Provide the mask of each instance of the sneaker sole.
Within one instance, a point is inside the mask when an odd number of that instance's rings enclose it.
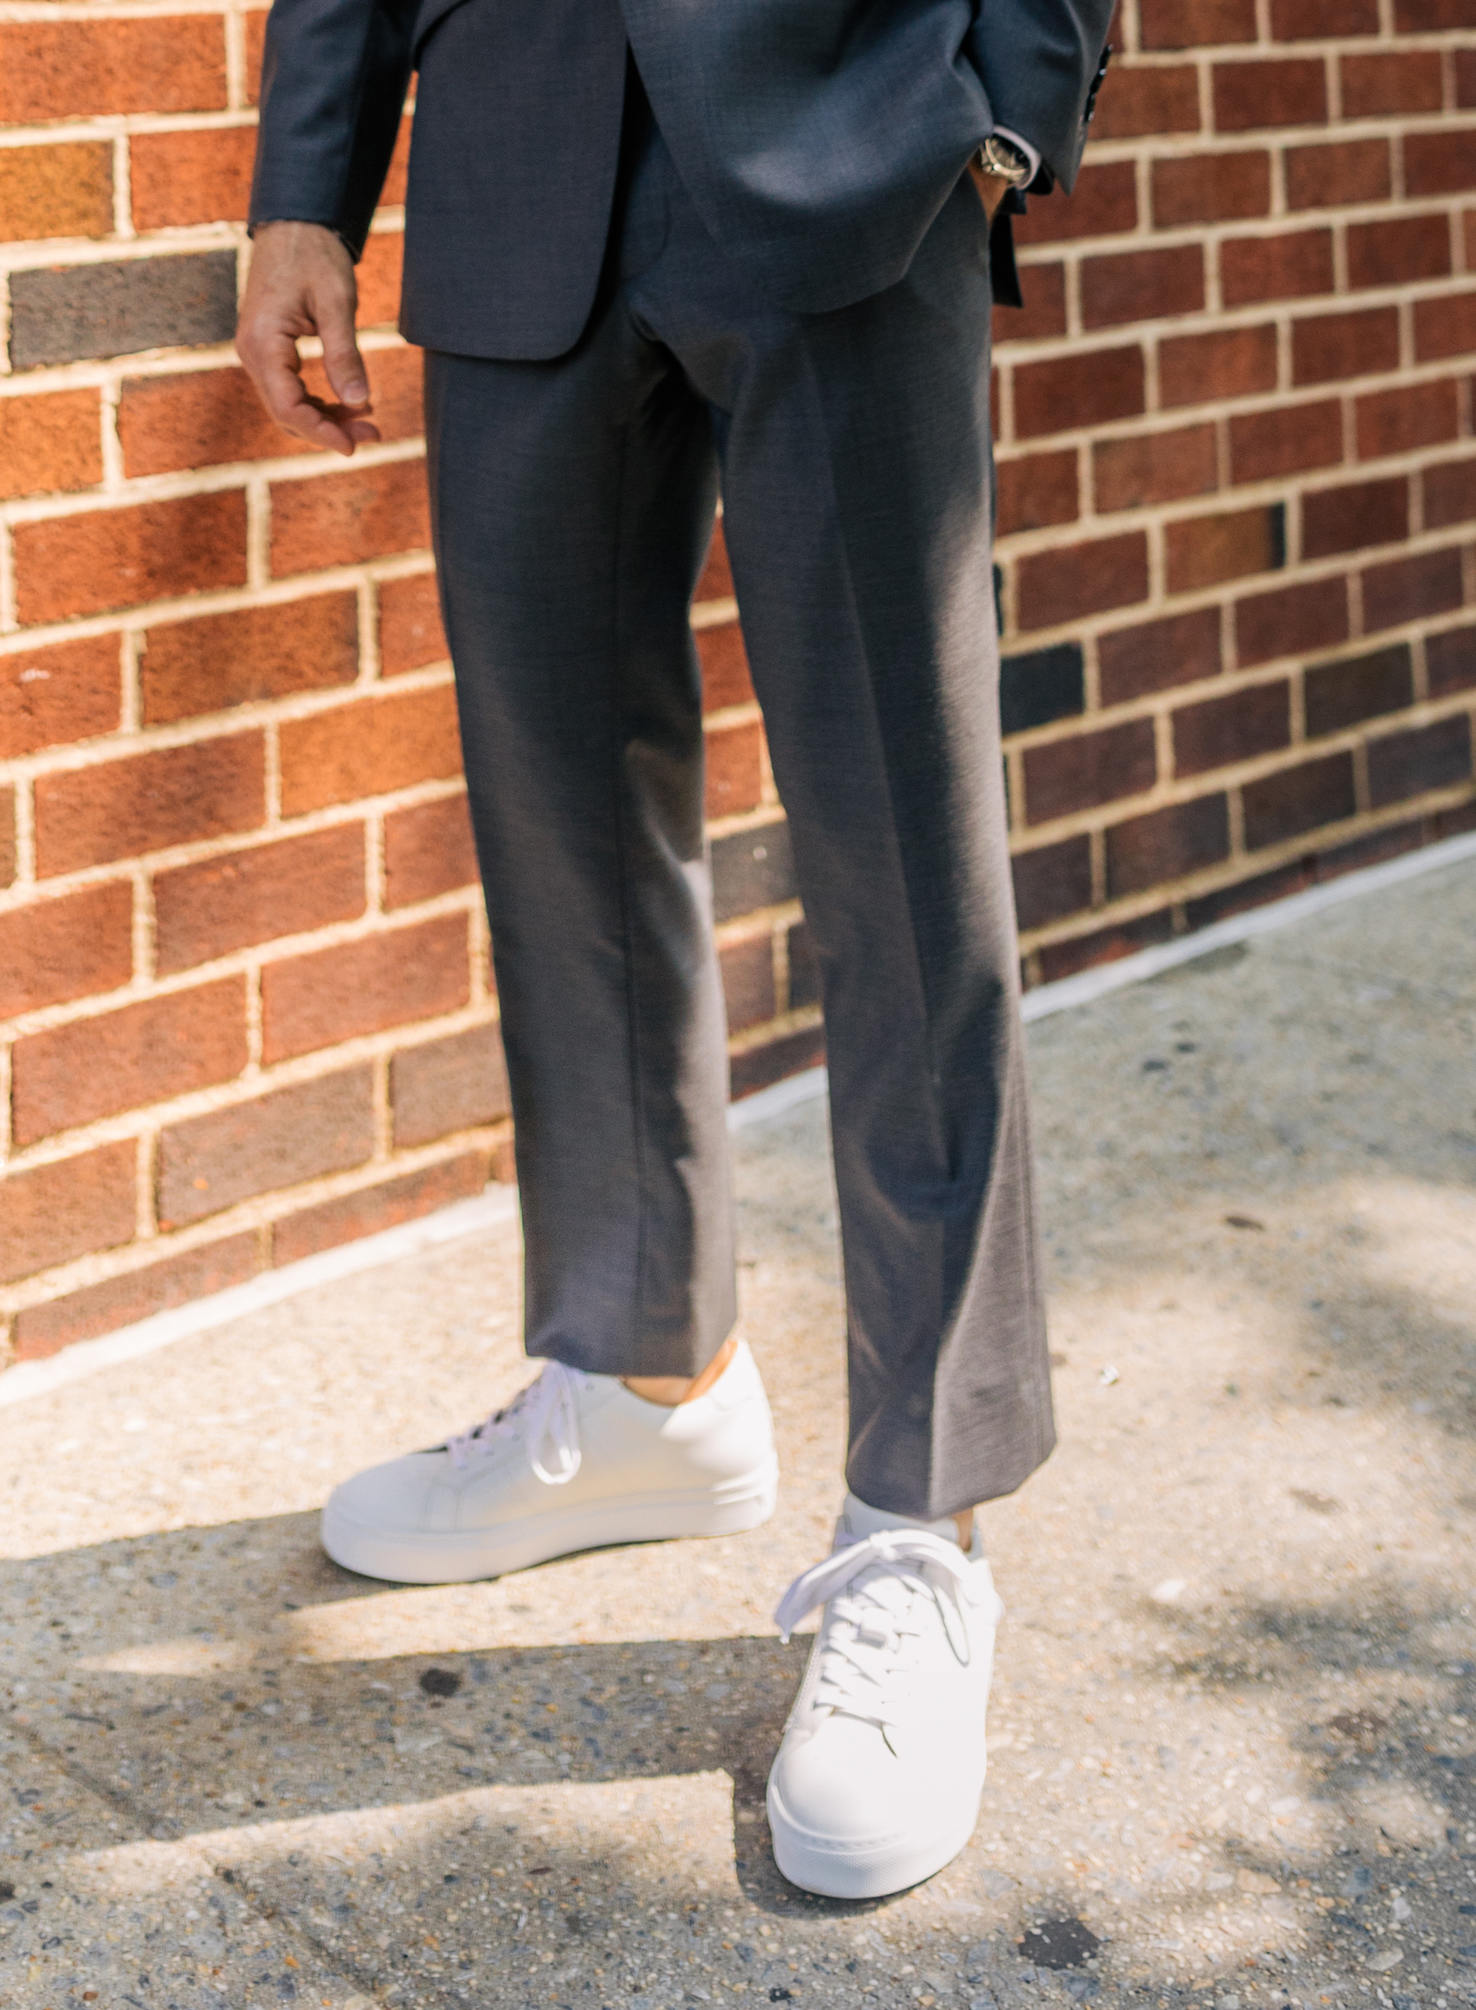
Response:
[[[752,1473],[711,1488],[609,1497],[586,1501],[485,1530],[400,1536],[357,1522],[330,1503],[322,1510],[321,1543],[331,1560],[358,1574],[408,1585],[468,1582],[493,1578],[579,1551],[648,1541],[731,1535],[759,1527],[773,1515],[777,1494],[777,1462],[772,1460]]]
[[[952,1861],[970,1841],[977,1822],[980,1796],[976,1796],[966,1811],[947,1826],[921,1837],[898,1834],[864,1844],[840,1844],[806,1830],[790,1820],[772,1784],[766,1798],[774,1859],[783,1877],[804,1891],[831,1898],[858,1900],[892,1895],[928,1880]]]

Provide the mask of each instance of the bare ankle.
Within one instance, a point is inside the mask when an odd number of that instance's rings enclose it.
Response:
[[[727,1340],[704,1370],[693,1379],[674,1376],[642,1377],[622,1377],[624,1385],[634,1394],[642,1399],[664,1407],[674,1407],[701,1396],[718,1380],[733,1358],[738,1342],[735,1334]]]

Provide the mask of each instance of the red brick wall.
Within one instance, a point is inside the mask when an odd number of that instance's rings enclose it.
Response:
[[[471,1193],[509,1170],[505,1087],[458,769],[451,691],[425,553],[416,359],[394,336],[403,165],[397,164],[360,276],[384,442],[349,466],[295,448],[261,417],[230,354],[263,12],[242,6],[138,17],[101,1],[87,16],[0,21],[0,1060],[0,1350],[33,1356]],[[1075,196],[1036,204],[1024,232],[1028,311],[1001,315],[998,390],[1009,779],[1028,978],[1048,979],[1333,872],[1474,824],[1476,234],[1476,0],[1140,0],[1125,7],[1089,163]],[[739,1091],[818,1056],[815,981],[719,548],[696,609],[708,689],[714,857]]]

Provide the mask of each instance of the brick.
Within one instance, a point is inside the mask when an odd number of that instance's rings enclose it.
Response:
[[[1435,529],[1476,519],[1476,459],[1469,458],[1459,461],[1439,463],[1424,469],[1421,479],[1423,498],[1423,522],[1426,529]]]
[[[1410,645],[1401,643],[1365,655],[1309,667],[1304,678],[1306,729],[1309,739],[1345,730],[1372,717],[1404,709],[1415,700]]]
[[[259,102],[264,41],[269,8],[247,10],[244,16],[246,50],[246,101],[251,105]]]
[[[402,206],[406,196],[412,124],[410,116],[406,115],[401,119],[393,152],[380,193],[380,208]]]
[[[24,625],[104,612],[213,588],[244,585],[246,573],[246,511],[243,491],[229,490],[19,524],[13,530],[19,617]]]
[[[1469,781],[1472,773],[1471,719],[1468,713],[1462,713],[1440,721],[1373,739],[1368,746],[1369,791],[1371,807],[1378,808],[1433,790],[1449,788]]]
[[[1018,927],[1023,932],[1035,930],[1092,906],[1092,877],[1090,840],[1084,835],[1015,853],[1011,860]]]
[[[0,25],[0,125],[111,114],[188,112],[223,108],[227,100],[223,17],[209,14],[174,16],[152,14],[143,18],[106,21],[13,22]]]
[[[1083,327],[1094,330],[1129,322],[1197,312],[1205,304],[1203,247],[1194,244],[1101,255],[1084,259],[1080,273]]]
[[[1280,57],[1215,63],[1212,73],[1213,116],[1216,130],[1226,133],[1274,127],[1325,123],[1328,115],[1326,72],[1319,59]]]
[[[794,898],[797,892],[788,826],[782,819],[717,836],[711,844],[715,918],[720,923]]]
[[[1206,45],[1253,42],[1257,39],[1255,0],[1143,0],[1140,9],[1142,43],[1145,49],[1172,48],[1195,48]]]
[[[763,784],[763,730],[757,719],[718,727],[709,727],[705,734],[705,809],[709,819],[741,813],[759,806]]]
[[[1461,431],[1460,388],[1454,380],[1439,380],[1404,385],[1362,396],[1355,402],[1355,438],[1360,459],[1374,459],[1456,439]]]
[[[1096,139],[1111,140],[1199,131],[1201,125],[1197,73],[1193,65],[1147,65],[1114,60],[1111,72],[1111,85],[1098,100],[1092,131]]]
[[[1185,903],[1184,913],[1187,927],[1191,931],[1206,927],[1217,921],[1284,898],[1315,883],[1315,860],[1301,858],[1288,865],[1216,888]]]
[[[421,781],[450,779],[459,773],[461,757],[454,690],[450,684],[371,696],[281,723],[280,746],[283,812],[292,815],[402,788]]]
[[[1080,513],[1078,457],[1073,448],[1013,457],[1001,457],[997,465],[998,487],[997,533],[1002,536],[1074,521]]]
[[[1327,208],[1387,200],[1392,194],[1392,165],[1389,141],[1382,137],[1287,149],[1284,159],[1288,205],[1294,210]]]
[[[58,1298],[21,1309],[15,1320],[15,1351],[17,1360],[46,1358],[73,1343],[110,1333],[171,1308],[194,1301],[248,1281],[260,1268],[258,1236],[248,1231],[117,1275]]]
[[[424,466],[419,459],[381,464],[318,478],[274,483],[271,488],[271,569],[275,576],[339,565],[425,546],[430,542]]]
[[[1403,212],[1396,217],[1347,226],[1347,249],[1349,284],[1352,288],[1393,286],[1447,275],[1451,270],[1451,251],[1448,219],[1442,211],[1413,216]]]
[[[1228,429],[1231,478],[1236,484],[1277,479],[1312,468],[1336,464],[1343,459],[1343,431],[1341,407],[1334,399],[1292,406],[1278,405],[1259,412],[1231,415]]]
[[[129,141],[130,187],[133,224],[140,231],[216,222],[242,223],[247,216],[256,136],[255,125],[220,128],[197,128],[133,135]]]
[[[1285,679],[1242,686],[1228,693],[1180,708],[1172,716],[1174,772],[1182,778],[1260,757],[1288,746],[1291,738],[1290,685]]]
[[[1017,365],[1013,374],[1015,435],[1022,439],[1060,431],[1092,428],[1137,416],[1145,410],[1144,360],[1140,347],[1133,345],[1108,350],[1076,351],[1069,356]]]
[[[1063,335],[1068,330],[1064,265],[1057,262],[1032,262],[1022,266],[1021,279],[1024,302],[1022,308],[996,307],[992,317],[993,336],[996,344],[1054,338]]]
[[[1414,348],[1416,361],[1423,362],[1476,353],[1476,290],[1455,294],[1442,294],[1438,298],[1418,300],[1413,303]]]
[[[1437,698],[1476,687],[1476,627],[1464,627],[1425,637],[1425,648],[1429,696]]]
[[[378,593],[380,668],[383,676],[392,676],[448,660],[449,650],[441,620],[435,573],[427,572],[379,582]]]
[[[1453,50],[1456,104],[1464,109],[1476,106],[1476,47],[1463,47]],[[1421,59],[1436,69],[1436,92],[1434,105],[1420,109],[1440,109],[1439,52],[1433,51],[1421,52]]]
[[[399,319],[401,295],[404,239],[402,230],[371,231],[357,269],[358,321],[362,328],[394,327]]]
[[[265,815],[264,743],[260,732],[246,732],[171,748],[153,750],[39,777],[35,785],[37,873],[42,877],[142,855],[177,844],[224,836],[258,827]]]
[[[1270,212],[1270,153],[1260,149],[1236,153],[1204,153],[1157,160],[1151,166],[1152,209],[1154,224],[1161,228],[1265,216]]]
[[[355,941],[267,963],[262,972],[263,1058],[268,1064],[400,1024],[458,1010],[469,998],[467,916],[456,913],[409,926],[379,932]]]
[[[1229,825],[1228,798],[1216,793],[1145,814],[1109,827],[1105,835],[1106,889],[1109,900],[1123,898],[1173,880],[1182,879],[1220,862],[1229,854]]]
[[[1023,246],[1129,232],[1136,227],[1138,219],[1135,170],[1132,161],[1087,164],[1071,194],[1032,206],[1027,216],[1015,220],[1019,243]]]
[[[1030,748],[1024,752],[1026,821],[1035,825],[1152,789],[1158,776],[1153,723],[1146,719],[1137,719]]]
[[[35,901],[0,913],[0,1018],[8,1018],[56,1004],[107,992],[128,983],[133,973],[132,888],[127,882],[118,881],[90,887],[69,896]]]
[[[1378,0],[1272,0],[1271,21],[1273,39],[1279,42],[1320,39],[1342,40],[1354,36],[1378,34],[1380,26]]]
[[[16,851],[15,800],[13,789],[2,789],[0,793],[0,888],[8,887],[14,880],[17,867]]]
[[[1144,533],[1135,531],[1022,556],[1017,565],[1017,620],[1022,631],[1063,624],[1090,614],[1142,600],[1148,593],[1147,545]]]
[[[71,491],[90,486],[102,480],[100,396],[95,389],[80,389],[0,398],[0,498]]]
[[[112,147],[106,142],[72,142],[59,144],[21,146],[0,149],[0,240],[12,243],[51,238],[98,238],[110,234],[113,228]]]
[[[1349,53],[1340,58],[1342,111],[1345,119],[1440,111],[1443,100],[1442,61],[1438,50],[1389,49],[1375,53]]]
[[[129,1140],[26,1170],[10,1169],[0,1177],[0,1283],[29,1277],[82,1255],[117,1246],[132,1239],[136,1216],[136,1148]]]
[[[1279,569],[1285,562],[1285,505],[1277,503],[1231,512],[1179,520],[1165,527],[1166,586],[1169,593],[1184,593],[1204,589],[1257,572]]]
[[[495,1025],[485,1025],[401,1050],[391,1058],[390,1085],[396,1149],[423,1145],[458,1132],[494,1124],[509,1115],[511,1107],[506,1065],[499,1031]]]
[[[454,796],[412,806],[384,817],[385,905],[392,910],[474,884],[477,879],[477,861],[465,793],[460,791]]]
[[[775,986],[772,936],[765,934],[725,944],[718,953],[729,1031],[741,1031],[773,1018],[778,1010]]]
[[[789,1076],[823,1063],[825,1055],[824,1031],[820,1024],[777,1037],[771,1042],[747,1049],[729,1058],[730,1099],[736,1101]]]
[[[156,874],[153,884],[156,965],[162,975],[193,968],[234,951],[357,918],[366,908],[364,825],[358,822],[212,857]]]
[[[185,991],[170,993],[19,1039],[12,1052],[13,1136],[20,1145],[121,1112],[137,1109],[238,1076],[247,1064],[245,981],[238,976]]]
[[[1159,345],[1160,402],[1166,407],[1224,401],[1275,389],[1278,375],[1277,336],[1273,323],[1243,328],[1214,329],[1192,335],[1166,338]]]
[[[1394,370],[1399,362],[1398,310],[1389,307],[1340,312],[1295,320],[1292,329],[1293,383],[1299,386]]]
[[[313,1178],[350,1169],[369,1160],[374,1147],[372,1070],[362,1067],[312,1079],[163,1129],[158,1142],[157,1201],[160,1226],[168,1230],[199,1220],[261,1194],[290,1188]]]
[[[1036,952],[1042,981],[1053,982],[1082,970],[1124,958],[1150,946],[1169,940],[1174,933],[1172,911],[1165,908],[1152,914],[1117,923],[1061,942],[1042,944]]]
[[[1405,133],[1404,138],[1404,193],[1413,197],[1424,195],[1455,195],[1476,187],[1476,126],[1453,129],[1447,125],[1435,133]]]
[[[1297,583],[1238,601],[1234,617],[1237,659],[1242,667],[1335,645],[1348,636],[1347,594],[1342,578]]]
[[[1394,22],[1397,33],[1439,32],[1476,27],[1476,0],[1395,0]]]
[[[1332,231],[1318,228],[1226,240],[1220,247],[1221,285],[1225,306],[1233,307],[1268,301],[1302,298],[1333,291],[1335,284]]]
[[[1305,493],[1302,502],[1302,558],[1318,559],[1372,545],[1404,540],[1409,530],[1409,481],[1404,475]]]
[[[231,338],[236,316],[236,254],[227,250],[20,271],[11,276],[10,358],[16,370],[79,360],[110,357],[152,348],[217,343]]]
[[[743,638],[738,622],[725,622],[718,626],[698,631],[695,638],[701,673],[704,710],[713,711],[754,701],[754,692]]]
[[[1351,817],[1357,809],[1352,755],[1344,751],[1287,768],[1245,784],[1242,793],[1246,848],[1252,851],[1279,844],[1315,828]]]
[[[1160,690],[1217,676],[1222,670],[1220,618],[1217,608],[1201,608],[1106,633],[1098,638],[1100,700],[1104,706],[1114,706]]]
[[[1422,553],[1372,566],[1362,572],[1363,627],[1368,632],[1413,622],[1459,608],[1463,600],[1460,551],[1451,549]]]
[[[819,964],[812,937],[805,922],[801,921],[793,924],[787,932],[788,1006],[791,1011],[819,1003],[821,998],[821,981]]]
[[[1162,431],[1097,442],[1093,448],[1093,485],[1097,511],[1105,512],[1165,503],[1211,492],[1218,486],[1215,429],[1209,422]]]
[[[379,1232],[482,1192],[488,1177],[488,1157],[484,1151],[472,1151],[334,1198],[275,1221],[272,1230],[272,1261],[275,1267],[299,1261],[323,1250]]]
[[[358,668],[357,600],[349,591],[261,605],[152,626],[146,633],[139,663],[144,721],[156,725],[223,710],[235,705],[352,683]]]
[[[726,547],[722,522],[720,518],[714,525],[708,549],[693,597],[696,604],[732,598],[734,591],[730,563]]]
[[[1085,671],[1081,644],[1072,640],[1029,652],[1013,653],[1002,658],[1000,677],[1000,710],[1003,735],[1009,737],[1083,712],[1085,705]]]
[[[106,635],[17,651],[0,657],[0,760],[25,756],[50,746],[80,742],[117,729],[120,721],[122,692],[119,637]]]

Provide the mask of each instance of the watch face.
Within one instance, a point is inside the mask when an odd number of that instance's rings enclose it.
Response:
[[[996,135],[990,135],[983,146],[991,170],[1010,182],[1019,183],[1029,178],[1030,169],[1028,157],[1011,142]]]

